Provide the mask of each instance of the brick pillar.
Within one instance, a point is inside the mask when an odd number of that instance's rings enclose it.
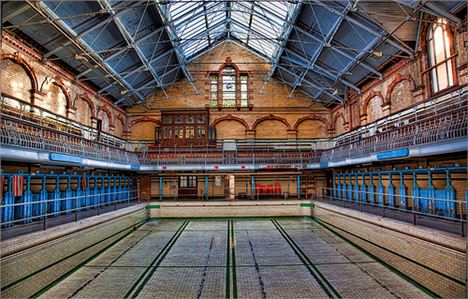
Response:
[[[151,179],[149,175],[147,176],[143,176],[139,177],[140,181],[140,193],[139,195],[142,202],[147,202],[151,200],[151,195],[152,197],[151,190]]]
[[[297,130],[292,129],[288,129],[287,132],[287,138],[290,139],[296,139],[297,137]]]
[[[425,97],[424,91],[424,87],[421,85],[412,90],[413,95],[414,99],[414,102],[417,103],[423,102]]]
[[[31,106],[35,106],[39,103],[43,101],[43,99],[46,94],[38,90],[31,90]]]
[[[255,137],[255,130],[245,130],[246,138],[249,139],[254,139]]]
[[[72,118],[73,114],[74,116],[76,112],[76,108],[70,107],[68,109],[67,107],[66,116],[68,118]]]
[[[361,114],[360,117],[360,124],[363,125],[367,124],[367,114],[365,113],[363,114]]]
[[[130,137],[131,131],[127,130],[124,130],[122,136],[123,139],[129,139]]]
[[[91,126],[92,128],[96,128],[97,126],[97,118],[95,116],[91,116]]]
[[[390,114],[391,112],[391,104],[389,103],[385,103],[381,106],[382,110],[383,116],[386,116]]]

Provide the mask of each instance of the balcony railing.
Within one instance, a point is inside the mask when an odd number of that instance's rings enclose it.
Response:
[[[216,165],[229,164],[239,165],[256,164],[279,165],[299,165],[361,157],[379,152],[464,139],[468,136],[468,101],[465,87],[464,92],[459,92],[444,99],[422,104],[416,108],[405,111],[338,137],[333,140],[286,140],[282,142],[275,140],[246,140],[234,142],[234,148],[224,147],[229,141],[219,141],[216,147],[203,149],[179,148],[137,152],[125,150],[125,148],[133,148],[133,143],[118,140],[118,146],[93,140],[87,136],[68,130],[62,130],[56,126],[43,121],[38,121],[2,110],[0,125],[0,143],[5,146],[38,150],[66,154],[88,158],[130,164],[155,165]]]
[[[339,146],[324,152],[321,157],[322,162],[328,161],[341,160],[347,158],[355,158],[375,153],[414,146],[440,143],[453,140],[466,138],[468,127],[468,113],[465,102],[464,108],[450,111],[406,125],[394,128],[385,132],[355,141],[345,145]]]
[[[28,120],[18,118],[10,115],[2,114],[0,125],[0,143],[9,147],[24,148],[66,154],[88,158],[134,164],[139,164],[138,155],[113,146],[99,142],[90,140],[74,134],[47,127]]]

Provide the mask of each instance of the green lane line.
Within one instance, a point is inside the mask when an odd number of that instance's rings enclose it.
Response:
[[[312,206],[313,208],[314,205],[310,203],[300,203],[300,207],[311,207]]]
[[[230,221],[232,220],[228,220],[227,227],[227,245],[226,243],[227,248],[226,261],[226,272],[225,291],[225,298],[230,298]]]
[[[386,248],[380,245],[363,238],[359,236],[344,230],[331,224],[326,223],[326,225],[328,225],[335,228],[343,231],[361,240],[365,241],[370,244],[386,251],[421,267],[447,279],[464,286],[465,284],[464,282],[457,279],[439,271],[431,268],[430,267],[419,262],[409,258],[403,255]],[[320,221],[321,220],[315,220],[319,223],[323,225]],[[347,241],[350,242],[352,241]]]
[[[280,233],[306,267],[319,284],[327,294],[331,298],[343,298],[338,292],[313,263],[309,259],[299,247],[276,220],[272,219],[271,220]]]
[[[124,298],[130,298],[128,297],[134,298],[138,296],[138,295],[154,273],[158,267],[170,250],[187,226],[190,221],[185,221],[179,228],[176,232],[160,252],[153,260],[132,286],[129,291],[125,294]]]
[[[332,229],[328,226],[334,227],[336,229],[341,229],[332,225],[327,223],[323,223],[323,222],[315,218],[315,222],[341,239],[350,244],[365,254],[378,262],[388,269],[392,272],[396,274],[403,279],[407,281],[428,295],[433,298],[441,298],[441,296],[435,293],[419,283],[410,277],[398,270],[389,264],[382,260],[359,245],[349,240],[348,239]],[[411,260],[389,250],[385,248],[353,234],[348,232],[347,233],[370,244],[385,250],[391,253],[406,259],[411,262],[416,263]]]
[[[230,232],[231,230],[231,247],[232,267],[232,271],[233,291],[233,296],[234,298],[238,298],[237,289],[237,275],[236,271],[235,244],[236,244],[235,239],[234,229],[233,220],[231,220],[230,223],[231,227]]]
[[[76,271],[113,246],[132,233],[138,228],[142,226],[147,220],[143,220],[135,225],[127,228],[106,238],[83,249],[65,258],[50,265],[45,268],[39,270],[28,276],[34,275],[44,270],[77,254],[98,244],[126,230],[130,230],[129,231],[99,251],[76,266],[72,269],[61,276],[53,282],[40,290],[31,296],[31,298],[36,298],[40,296],[62,281]],[[18,280],[15,284],[19,282]],[[26,278],[20,279],[22,280]]]

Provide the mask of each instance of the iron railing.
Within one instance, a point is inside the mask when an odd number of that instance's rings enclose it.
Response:
[[[73,155],[82,157],[133,164],[138,164],[138,157],[136,153],[129,152],[114,146],[91,140],[66,132],[61,131],[54,128],[49,128],[28,120],[18,118],[14,116],[2,114],[0,125],[0,144],[11,147],[32,149]]]

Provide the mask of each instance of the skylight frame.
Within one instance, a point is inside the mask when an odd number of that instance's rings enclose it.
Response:
[[[229,8],[224,1],[214,2],[195,1],[195,2],[188,1],[186,2],[176,2],[169,5],[167,10],[170,18],[172,20],[181,50],[186,58],[196,56],[196,54],[212,44],[218,38],[223,35],[218,26],[220,21],[224,23],[224,31],[231,36],[271,60],[281,47],[279,41],[283,36],[292,15],[297,5],[298,4],[279,1],[261,2],[233,2]],[[194,39],[203,35],[204,31],[207,38],[206,43]],[[230,11],[230,20],[227,16]]]

